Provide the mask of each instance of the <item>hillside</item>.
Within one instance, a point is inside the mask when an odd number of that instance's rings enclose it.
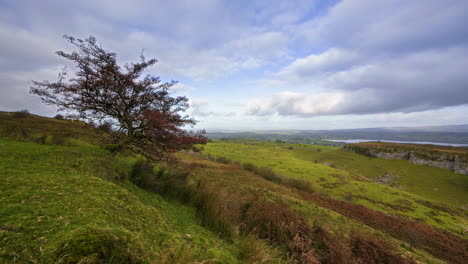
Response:
[[[253,141],[216,141],[204,146],[204,153],[180,152],[176,163],[149,164],[144,158],[130,153],[112,154],[98,145],[107,138],[104,133],[82,122],[59,120],[31,115],[16,117],[11,113],[0,113],[0,203],[5,206],[0,207],[0,263],[128,263],[402,263],[462,263],[468,257],[466,210],[460,207],[468,202],[465,190],[457,184],[446,183],[439,191],[445,195],[425,195],[425,186],[412,189],[403,179],[424,175],[436,180],[440,171],[446,172],[449,178],[466,184],[466,179],[444,169],[430,174],[434,168],[419,170],[418,166],[403,160],[387,160],[371,158],[332,147]],[[400,177],[397,188],[373,182],[372,178],[396,165],[390,162],[405,162],[403,168],[409,177]]]
[[[468,148],[464,147],[457,147],[428,145],[406,144],[401,144],[381,142],[364,142],[366,143],[348,144],[343,148],[345,149],[373,157],[385,158],[386,159],[405,159],[417,165],[427,165],[450,170],[458,174],[468,175]]]
[[[200,225],[194,208],[175,201],[168,200],[157,194],[138,188],[128,180],[135,172],[134,166],[140,160],[136,157],[119,155],[114,156],[99,147],[77,139],[60,140],[61,145],[55,144],[39,144],[23,140],[19,141],[11,138],[0,138],[0,229],[0,263],[73,263],[81,259],[85,263],[102,263],[97,260],[105,255],[111,263],[181,263],[193,261],[216,261],[224,263],[238,263],[240,252],[237,248],[241,240],[229,241],[221,239],[213,232]],[[38,137],[37,132],[44,131],[53,143],[53,135],[59,131],[88,132],[73,134],[80,138],[93,141],[92,130],[83,123],[32,116],[16,121],[15,131],[23,131],[18,136],[22,138]],[[6,126],[2,117],[1,131],[12,128]],[[7,122],[14,120],[7,117]],[[80,256],[87,256],[84,261]],[[30,135],[25,131],[32,131]]]

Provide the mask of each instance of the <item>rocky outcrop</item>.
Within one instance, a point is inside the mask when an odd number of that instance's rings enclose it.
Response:
[[[410,157],[410,152],[404,152],[406,151],[398,152],[380,152],[374,149],[370,149],[369,152],[372,155],[370,156],[377,157],[387,159],[409,159]]]
[[[426,165],[451,170],[458,174],[468,175],[468,160],[460,158],[457,154],[452,154],[433,152],[429,152],[414,150],[409,150],[394,148],[387,148],[348,144],[343,147],[346,150],[373,157],[388,159],[406,159],[417,165]]]
[[[399,176],[397,175],[395,175],[391,173],[386,172],[386,173],[373,179],[374,182],[385,185],[395,187],[401,187],[396,184],[397,180],[398,182]]]

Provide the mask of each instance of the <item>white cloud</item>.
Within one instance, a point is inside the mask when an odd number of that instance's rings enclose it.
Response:
[[[341,106],[345,99],[343,94],[339,93],[301,94],[303,93],[287,92],[283,92],[273,96],[272,98],[266,101],[258,100],[250,101],[247,105],[247,113],[255,115],[269,115],[275,113],[286,116],[292,115],[303,116],[314,116],[318,115],[339,113]]]
[[[306,116],[349,114],[368,114],[394,112],[414,112],[458,105],[468,104],[468,91],[466,85],[468,81],[468,76],[463,69],[468,69],[468,46],[443,50],[435,50],[416,53],[409,56],[375,62],[371,64],[364,64],[330,74],[317,82],[317,86],[328,92],[324,93],[296,93],[286,92],[277,94],[265,101],[252,100],[247,106],[247,113],[257,115],[265,115],[270,114]],[[295,61],[293,67],[287,66],[288,72],[294,78],[303,74]],[[299,71],[298,74],[290,69]]]
[[[284,80],[285,83],[298,83],[306,81],[315,81],[320,78],[322,78],[327,74],[346,69],[357,63],[359,56],[356,52],[342,49],[333,48],[319,54],[312,54],[306,57],[297,59],[282,69],[277,75],[279,80]]]
[[[314,18],[301,25],[298,34],[304,37],[312,44],[331,45],[364,50],[368,53],[397,53],[428,48],[438,48],[465,43],[468,39],[468,29],[463,23],[468,13],[468,5],[465,1],[451,0],[444,1],[436,0],[417,0],[413,1],[397,0],[378,1],[370,0],[346,0],[338,3],[323,16]]]

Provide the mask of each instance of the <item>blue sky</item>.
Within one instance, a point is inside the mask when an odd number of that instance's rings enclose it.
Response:
[[[456,0],[407,0],[281,1],[228,1],[206,0],[165,1],[143,0],[127,1],[97,0],[66,1],[0,0],[0,110],[13,111],[26,108],[34,113],[51,116],[57,113],[53,107],[43,105],[37,97],[27,94],[32,80],[56,80],[58,72],[64,65],[72,67],[54,53],[58,50],[71,50],[61,35],[67,34],[83,38],[93,35],[109,50],[117,52],[122,63],[138,59],[142,48],[147,58],[156,57],[160,62],[147,73],[158,75],[164,80],[176,80],[180,82],[174,89],[174,94],[185,95],[190,99],[190,112],[199,122],[198,127],[210,130],[315,129],[462,124],[468,123],[468,29],[465,22],[468,15],[468,2]]]

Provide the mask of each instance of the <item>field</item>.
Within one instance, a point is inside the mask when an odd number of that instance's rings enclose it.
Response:
[[[466,188],[468,184],[468,178],[443,169],[426,166],[418,166],[404,160],[388,160],[368,157],[337,148],[312,145],[301,145],[270,142],[233,140],[235,141],[215,141],[205,146],[205,153],[215,156],[220,156],[243,162],[249,162],[259,166],[266,166],[287,177],[302,178],[310,180],[326,194],[339,199],[345,199],[378,210],[396,215],[400,215],[426,222],[439,228],[460,234],[462,226],[466,224],[466,210],[460,209],[461,205],[468,203],[468,194]],[[394,188],[373,182],[372,179],[385,173],[391,173],[401,176],[396,183],[399,188]],[[434,207],[445,208],[442,212]],[[448,213],[453,211],[457,214]],[[438,187],[438,191],[433,190]],[[426,206],[430,204],[435,206]]]
[[[112,154],[97,142],[106,140],[106,134],[84,123],[33,116],[15,117],[10,113],[1,113],[0,122],[0,263],[341,263],[462,263],[467,256],[466,211],[453,201],[426,196],[417,187],[414,191],[405,186],[399,189],[372,182],[371,177],[389,169],[394,163],[379,164],[379,159],[372,159],[331,147],[242,140],[212,142],[205,146],[202,153],[189,151],[177,153],[177,162],[151,163],[140,156],[127,152]],[[454,186],[451,192],[455,201],[466,203],[465,191]]]

